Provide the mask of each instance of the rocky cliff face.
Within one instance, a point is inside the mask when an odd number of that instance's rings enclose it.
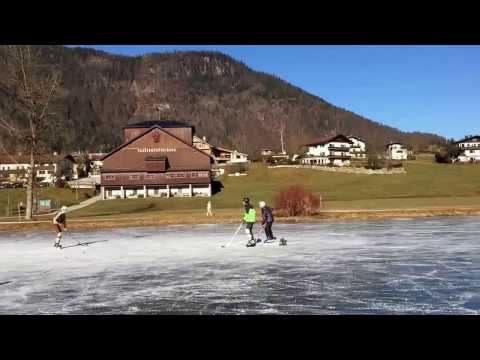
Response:
[[[367,119],[326,102],[273,76],[251,70],[243,64],[224,54],[213,52],[182,52],[146,55],[141,57],[124,57],[89,49],[74,49],[57,46],[44,46],[39,49],[43,62],[58,65],[63,74],[62,97],[56,104],[62,129],[49,140],[49,146],[55,151],[69,151],[87,149],[91,151],[107,151],[121,143],[121,126],[125,125],[132,116],[143,115],[150,117],[172,118],[190,123],[195,126],[198,135],[207,137],[207,141],[219,145],[236,148],[252,155],[260,148],[266,147],[280,149],[279,130],[283,125],[286,146],[289,151],[298,151],[299,146],[310,138],[333,132],[357,135],[371,143],[381,144],[391,140],[403,141],[420,147],[441,141],[440,137],[432,134],[406,133]],[[15,104],[0,93],[0,112],[15,118]],[[16,146],[11,142],[7,142],[9,146]],[[0,72],[0,86],[3,79]]]

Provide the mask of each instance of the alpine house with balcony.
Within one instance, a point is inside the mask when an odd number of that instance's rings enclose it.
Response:
[[[325,136],[315,139],[304,145],[307,149],[305,153],[299,158],[301,164],[310,165],[322,165],[345,166],[349,166],[352,155],[351,155],[350,150],[353,143],[349,138],[340,134],[332,135]]]

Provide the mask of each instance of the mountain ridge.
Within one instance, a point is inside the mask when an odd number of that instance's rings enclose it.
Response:
[[[404,132],[331,104],[322,98],[312,94],[273,75],[253,70],[242,62],[220,52],[200,51],[179,51],[163,53],[151,53],[139,56],[129,56],[113,54],[90,48],[73,48],[61,46],[42,46],[37,48],[43,63],[57,66],[62,72],[62,96],[55,104],[63,132],[49,142],[48,147],[53,151],[89,150],[93,152],[111,150],[122,142],[121,128],[134,116],[170,118],[188,122],[195,126],[197,135],[206,137],[208,141],[220,146],[233,147],[252,156],[261,148],[280,149],[279,130],[282,125],[285,129],[284,138],[287,150],[298,152],[302,144],[320,135],[333,132],[356,135],[373,145],[380,146],[391,140],[401,141],[419,148],[435,143],[443,142],[444,138],[435,134],[416,132]],[[15,108],[4,99],[0,104],[0,112],[15,119]],[[10,147],[15,147],[14,143],[6,141]]]

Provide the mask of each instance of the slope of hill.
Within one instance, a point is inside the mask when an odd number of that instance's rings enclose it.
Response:
[[[121,128],[134,115],[173,118],[193,124],[196,128],[196,132],[214,144],[235,147],[252,155],[261,147],[279,148],[279,127],[284,124],[287,150],[298,151],[300,145],[309,139],[330,132],[339,132],[357,135],[370,143],[379,145],[391,140],[398,140],[420,147],[444,140],[435,134],[405,133],[337,107],[276,77],[252,70],[242,63],[221,53],[213,52],[182,52],[151,54],[139,57],[118,56],[91,49],[56,46],[42,46],[39,50],[44,63],[59,65],[63,76],[62,97],[56,105],[61,124],[60,131],[49,139],[50,150],[63,151],[83,150],[96,151],[108,151],[121,142]],[[0,113],[14,119],[16,115],[14,101],[8,100],[4,93],[0,93]],[[8,87],[4,84],[0,64],[0,91]],[[15,147],[15,141],[6,142],[8,146]]]

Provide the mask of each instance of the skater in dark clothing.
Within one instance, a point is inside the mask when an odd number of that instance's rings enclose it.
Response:
[[[267,206],[265,202],[261,201],[259,205],[261,209],[262,219],[262,226],[264,227],[266,236],[268,238],[265,240],[272,240],[277,239],[273,236],[272,227],[274,221],[273,210],[273,209]]]
[[[243,221],[246,225],[245,231],[249,239],[247,246],[254,246],[256,245],[256,241],[253,234],[253,226],[256,220],[256,212],[254,208],[250,203],[250,202],[249,198],[245,198],[243,199],[244,209],[244,214]]]
[[[53,219],[53,223],[56,231],[57,231],[57,235],[55,241],[54,247],[62,248],[60,247],[62,247],[60,243],[61,237],[62,239],[63,231],[67,231],[66,218],[66,212],[67,208],[66,206],[62,206],[61,210],[59,211]],[[62,228],[63,225],[63,230]]]

